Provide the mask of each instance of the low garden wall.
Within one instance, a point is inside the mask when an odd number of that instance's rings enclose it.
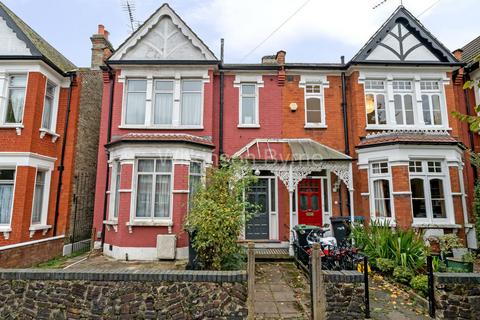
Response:
[[[0,268],[23,268],[30,267],[49,260],[55,257],[62,255],[62,250],[64,243],[64,236],[58,236],[49,238],[11,245],[0,247]]]
[[[436,273],[434,276],[436,315],[436,319],[480,319],[480,274],[476,273]]]
[[[326,295],[325,307],[326,313],[324,318],[328,320],[343,319],[365,319],[364,286],[363,275],[356,271],[331,271],[323,270],[324,277],[325,297]]]
[[[92,271],[82,272],[63,270],[0,270],[0,318],[43,319],[113,319],[121,318],[172,319],[244,319],[247,315],[246,301],[247,297],[246,281],[248,276],[242,271],[227,271],[223,272],[205,271],[147,271],[143,273],[126,271],[113,273]]]

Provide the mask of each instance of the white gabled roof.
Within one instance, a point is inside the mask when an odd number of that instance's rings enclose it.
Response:
[[[120,46],[110,58],[109,61],[156,60],[175,61],[184,60],[211,61],[218,60],[210,49],[205,44],[188,26],[170,6],[165,3],[151,16],[128,38]]]

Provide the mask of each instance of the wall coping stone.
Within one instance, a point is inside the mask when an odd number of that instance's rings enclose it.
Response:
[[[0,269],[0,280],[73,280],[96,281],[134,281],[157,282],[165,281],[168,282],[226,282],[243,282],[247,281],[247,275],[246,271],[200,271],[178,270],[143,270],[139,271],[125,270],[106,271],[97,269],[85,270],[42,269]]]
[[[357,271],[346,271],[348,270],[340,271],[322,270],[322,271],[324,275],[324,279],[326,282],[337,283],[354,283],[363,282],[364,280],[364,275],[361,273]]]
[[[480,273],[434,273],[434,278],[437,283],[446,284],[480,284]]]

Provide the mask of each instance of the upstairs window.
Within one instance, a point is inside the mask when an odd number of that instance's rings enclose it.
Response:
[[[145,124],[146,108],[146,102],[147,80],[127,80],[126,107],[125,123],[138,125],[139,124]]]
[[[8,89],[4,119],[4,123],[9,124],[18,124],[22,123],[23,115],[24,111],[25,95],[27,80],[27,74],[17,74],[15,75],[10,75],[8,78]]]
[[[413,94],[413,90],[412,81],[406,80],[395,80],[392,85],[393,85],[394,100],[395,120],[397,125],[414,125],[414,117]]]
[[[305,87],[305,108],[306,126],[320,126],[325,125],[324,109],[322,103],[322,92],[321,84],[307,83]]]
[[[202,109],[202,82],[199,80],[183,80],[181,86],[181,125],[201,125]]]
[[[55,98],[56,86],[49,82],[47,84],[44,103],[44,107],[42,119],[42,124],[41,128],[44,129],[51,131],[54,131],[54,116],[55,110],[54,106]]]
[[[441,93],[440,86],[438,81],[421,81],[420,84],[421,93],[423,121],[424,121],[425,125],[443,125],[442,112]]]
[[[201,128],[203,116],[203,80],[197,79],[128,79],[126,82],[124,118],[123,122],[124,126],[136,128],[143,128],[147,127],[152,128]]]
[[[163,125],[171,125],[173,118],[174,92],[174,81],[160,80],[156,80],[154,83],[154,124]]]
[[[0,169],[0,226],[5,225],[9,226],[11,221],[11,217],[13,204],[14,191],[15,177],[15,169]]]
[[[240,114],[239,125],[244,126],[255,126],[259,125],[258,116],[259,116],[257,90],[257,85],[250,83],[241,84],[240,91]]]
[[[387,124],[386,101],[386,95],[385,80],[366,80],[365,83],[366,114],[367,116],[367,124],[372,125],[383,125]]]

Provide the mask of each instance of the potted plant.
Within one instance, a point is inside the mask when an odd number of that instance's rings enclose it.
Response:
[[[436,236],[431,236],[427,238],[427,240],[429,244],[430,252],[433,255],[439,255],[441,251],[439,238]]]
[[[443,258],[449,257],[453,257],[453,254],[452,249],[458,248],[462,248],[463,247],[463,243],[457,235],[452,233],[453,234],[447,234],[439,237],[439,241],[441,252]]]

